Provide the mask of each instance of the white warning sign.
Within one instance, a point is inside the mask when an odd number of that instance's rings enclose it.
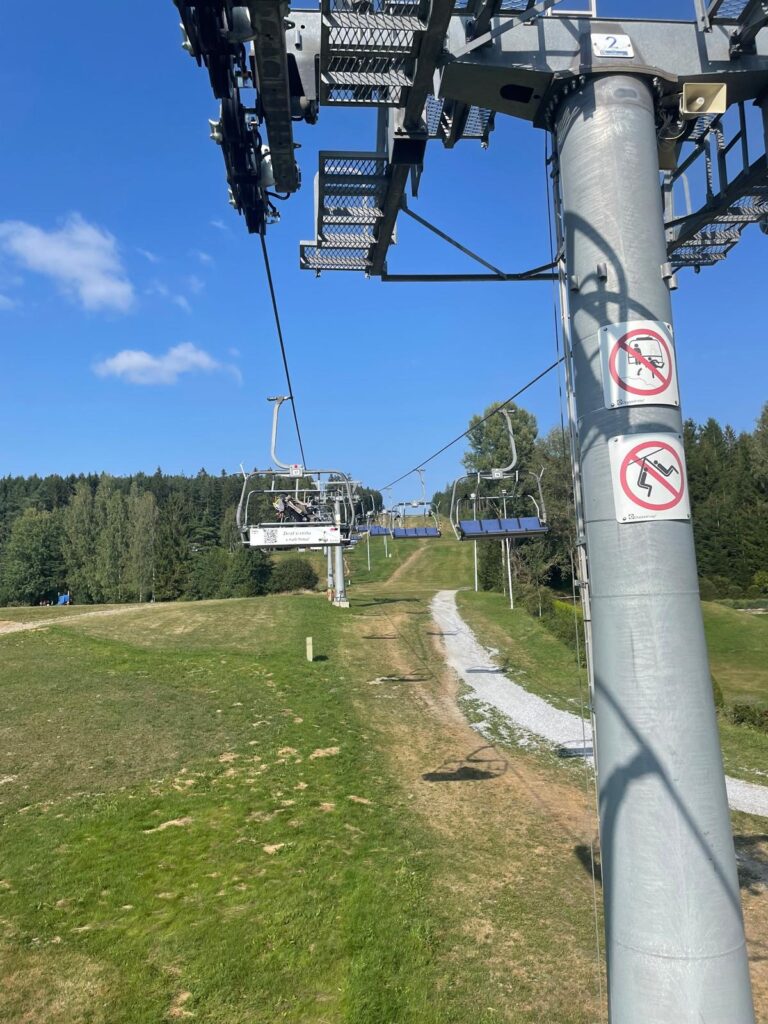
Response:
[[[655,321],[632,321],[603,327],[600,332],[600,343],[605,407],[610,408],[648,404],[678,406],[679,400],[675,354],[671,325]]]
[[[613,489],[617,522],[622,523],[643,522],[657,520],[690,520],[691,514],[682,437],[676,433],[660,433],[617,436],[610,439],[609,448]]]

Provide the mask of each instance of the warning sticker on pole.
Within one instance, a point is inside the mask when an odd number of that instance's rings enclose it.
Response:
[[[605,407],[610,408],[648,404],[678,406],[679,400],[675,355],[671,325],[655,321],[632,321],[604,327],[600,332],[600,343]]]
[[[613,490],[617,521],[621,523],[644,522],[658,520],[690,520],[691,512],[687,484],[684,450],[681,435],[670,433],[655,433],[618,436],[610,439],[609,448]]]

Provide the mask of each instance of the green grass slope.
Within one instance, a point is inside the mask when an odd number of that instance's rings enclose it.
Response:
[[[757,615],[734,609],[712,602],[705,602],[702,606],[712,673],[721,685],[726,700],[730,702],[751,701],[768,702],[768,615]]]

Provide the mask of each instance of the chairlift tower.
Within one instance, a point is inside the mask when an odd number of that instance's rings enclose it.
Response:
[[[358,106],[376,109],[376,131],[370,152],[322,151],[317,177],[314,239],[300,245],[300,265],[313,271],[358,270],[386,281],[560,281],[582,552],[589,587],[610,1021],[614,1024],[752,1024],[754,1017],[728,805],[700,606],[683,448],[671,296],[680,269],[711,267],[725,258],[751,223],[768,232],[768,2],[764,0],[692,0],[696,19],[686,22],[598,18],[594,1],[579,15],[574,0],[323,0],[318,11],[286,11],[276,0],[175,0],[184,20],[186,49],[207,66],[223,110],[211,133],[224,150],[233,205],[259,234],[277,214],[269,188],[291,193],[299,186],[292,127],[301,118],[311,123],[321,107]],[[488,141],[496,118],[506,113],[551,133],[560,250],[553,266],[505,272],[435,228],[408,207],[406,191],[417,197],[428,142]],[[483,272],[458,275],[389,273],[388,258],[399,214],[411,216],[482,265]],[[688,183],[700,167],[704,195],[693,203]],[[244,106],[241,89],[256,87],[256,105]],[[754,103],[763,113],[755,135]]]

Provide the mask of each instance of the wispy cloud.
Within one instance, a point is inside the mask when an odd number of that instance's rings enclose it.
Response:
[[[0,294],[0,311],[7,311],[16,308],[17,302],[12,299],[6,295]]]
[[[218,219],[214,219],[210,221],[210,225],[218,230],[223,231],[227,231],[228,229],[227,225],[222,221]]]
[[[182,374],[197,372],[209,373],[219,371],[231,372],[239,381],[240,375],[236,367],[222,364],[204,350],[189,342],[185,342],[170,348],[165,354],[155,356],[143,350],[123,350],[93,367],[95,373],[101,377],[116,377],[138,385],[174,385]]]
[[[201,264],[205,265],[209,265],[213,263],[213,259],[211,255],[206,252],[199,250],[193,250],[192,254],[196,257]],[[224,226],[222,223],[222,229]]]
[[[188,276],[186,279],[186,284],[189,290],[193,294],[198,294],[205,289],[205,282],[199,277],[193,274]]]
[[[127,313],[134,304],[134,290],[120,259],[117,241],[111,233],[88,222],[80,214],[72,214],[67,218],[62,227],[49,231],[22,221],[0,221],[0,247],[25,269],[48,277],[54,281],[65,294],[75,299],[86,311],[113,310]]]
[[[187,297],[179,293],[172,292],[170,288],[162,282],[155,280],[152,283],[145,293],[148,295],[157,295],[176,305],[187,313],[191,313],[191,306]]]
[[[148,250],[141,248],[137,248],[137,252],[145,258],[146,260],[152,264],[156,264],[160,262],[160,258],[154,253]]]

